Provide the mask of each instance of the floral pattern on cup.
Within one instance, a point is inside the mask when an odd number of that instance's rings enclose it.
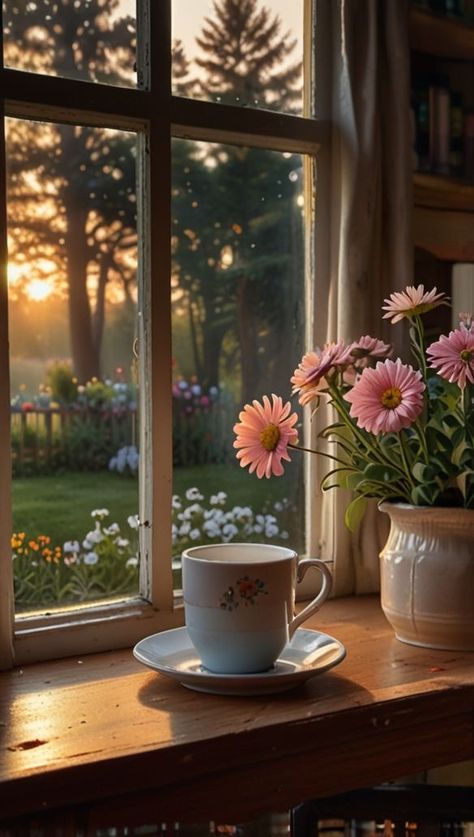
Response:
[[[225,610],[234,611],[241,603],[245,606],[254,605],[260,595],[268,595],[268,591],[265,582],[260,579],[252,579],[246,575],[236,580],[235,587],[230,586],[223,594],[220,601],[220,607]]]

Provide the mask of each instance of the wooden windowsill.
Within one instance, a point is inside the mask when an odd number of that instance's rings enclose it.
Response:
[[[265,697],[233,698],[195,693],[139,665],[127,650],[28,666],[0,675],[0,821],[59,809],[83,813],[90,827],[184,819],[193,820],[239,817],[239,822],[268,810],[283,810],[307,798],[335,793],[410,774],[419,770],[470,758],[473,752],[474,655],[465,653],[425,650],[397,642],[380,609],[378,596],[330,601],[307,625],[337,636],[346,645],[347,659],[338,667],[291,692]]]

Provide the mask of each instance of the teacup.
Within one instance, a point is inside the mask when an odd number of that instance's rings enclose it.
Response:
[[[220,543],[187,549],[182,554],[183,590],[186,626],[191,640],[198,653],[205,668],[216,673],[233,674],[262,672],[271,668],[291,638],[296,628],[317,611],[329,595],[332,584],[332,576],[326,565],[318,559],[309,559],[298,562],[297,553],[288,548],[266,544]],[[295,588],[309,567],[316,567],[323,575],[322,591],[295,617]]]

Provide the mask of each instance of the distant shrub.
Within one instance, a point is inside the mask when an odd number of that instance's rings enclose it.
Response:
[[[77,380],[74,376],[71,365],[66,362],[56,362],[48,368],[46,376],[46,384],[50,391],[52,400],[62,405],[70,405],[77,399],[78,387]]]

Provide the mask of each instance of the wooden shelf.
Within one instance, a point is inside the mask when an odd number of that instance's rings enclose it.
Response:
[[[474,184],[462,180],[439,175],[416,172],[414,176],[414,198],[415,206],[454,211],[474,212]]]
[[[462,211],[444,210],[422,206],[415,206],[413,215],[414,245],[432,254],[439,260],[453,262],[474,262],[474,222],[472,213]]]
[[[454,60],[462,60],[466,61],[474,59],[474,27],[460,21],[434,14],[412,6],[409,11],[409,42],[412,50]]]

